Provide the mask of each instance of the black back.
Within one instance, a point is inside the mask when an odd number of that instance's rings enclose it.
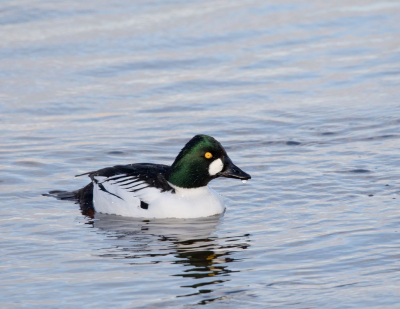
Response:
[[[142,181],[147,183],[149,187],[159,188],[161,192],[170,191],[174,191],[174,189],[169,185],[167,180],[171,169],[170,166],[160,164],[144,163],[139,163],[137,164],[119,165],[112,167],[105,168],[100,170],[83,174],[81,175],[88,175],[96,184],[97,182],[94,176],[101,176],[106,177],[118,182],[118,177],[112,177],[115,176],[121,175],[121,178],[125,178],[127,176],[133,179],[131,180]],[[105,181],[109,181],[107,178]]]

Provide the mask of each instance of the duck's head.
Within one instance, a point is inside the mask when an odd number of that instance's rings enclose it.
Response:
[[[235,165],[228,156],[224,148],[217,140],[210,136],[206,135],[196,135],[188,142],[180,152],[172,165],[168,181],[176,186],[184,188],[196,188],[205,186],[213,179],[220,177],[235,178],[243,180],[247,180],[252,177],[243,171]]]

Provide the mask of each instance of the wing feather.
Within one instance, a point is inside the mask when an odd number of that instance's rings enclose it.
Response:
[[[141,206],[151,202],[151,194],[146,193],[145,191],[151,190],[151,192],[161,192],[170,191],[174,194],[174,190],[169,184],[167,180],[171,167],[164,165],[144,163],[145,164],[132,164],[128,165],[111,167],[88,173],[89,176],[92,180],[94,186],[94,190],[101,194],[106,194],[105,198],[107,200],[112,201],[113,197],[121,199],[132,205]]]

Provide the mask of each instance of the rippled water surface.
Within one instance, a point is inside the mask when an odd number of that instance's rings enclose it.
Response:
[[[13,1],[0,2],[0,148],[0,298],[2,307],[103,308],[167,308],[204,306],[221,308],[400,308],[400,34],[400,1],[125,1]],[[53,189],[75,190],[88,183],[88,179],[74,175],[118,164],[149,162],[171,164],[178,152],[191,137],[199,133],[212,135],[224,145],[233,161],[253,177],[247,184],[231,179],[215,179],[210,185],[230,200],[225,216],[188,220],[144,220],[97,214],[93,220],[82,215],[76,204],[40,196]]]

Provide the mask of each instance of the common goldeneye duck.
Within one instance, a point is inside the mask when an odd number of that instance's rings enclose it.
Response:
[[[96,212],[132,217],[155,218],[189,218],[204,217],[223,213],[225,208],[222,198],[212,189],[208,187],[208,183],[212,180],[219,177],[237,178],[246,181],[252,177],[233,164],[222,145],[213,137],[206,135],[195,135],[182,149],[171,166],[159,164],[143,163],[114,166],[83,174],[77,176],[88,175],[91,179],[91,183],[79,190],[73,192],[59,191],[52,191],[48,195],[64,200],[74,200],[79,203],[84,214],[91,216]]]

